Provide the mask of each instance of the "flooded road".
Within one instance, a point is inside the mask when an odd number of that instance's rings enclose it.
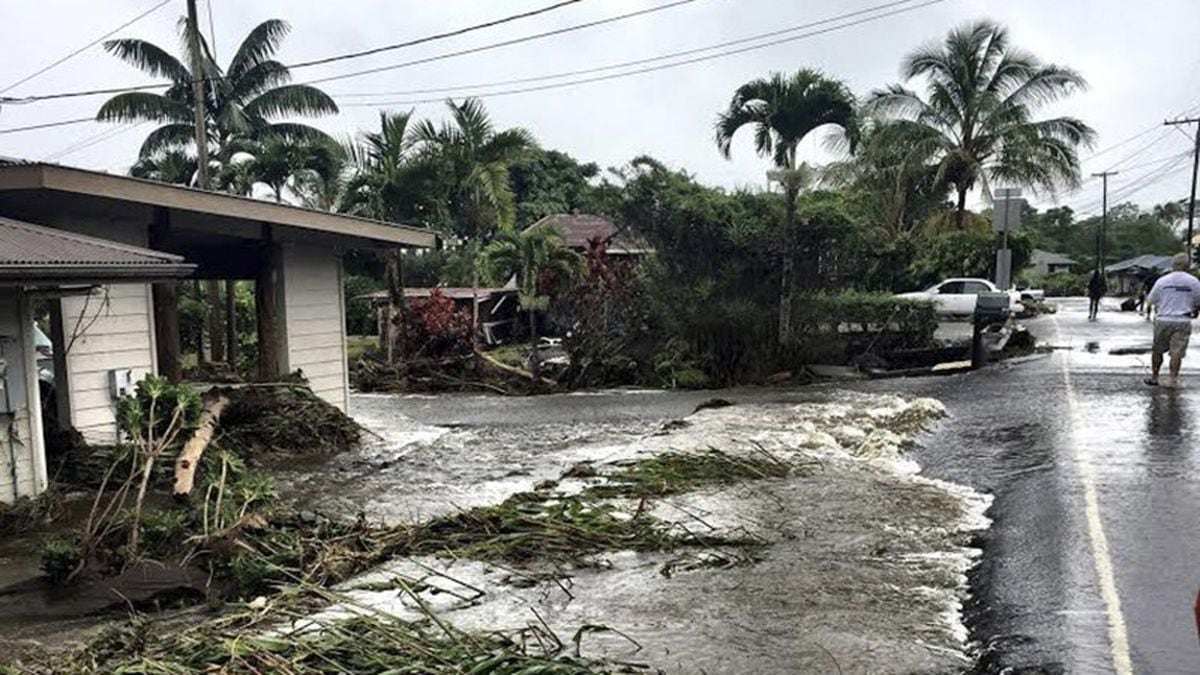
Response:
[[[1057,315],[1026,322],[1044,343],[1066,348],[1040,358],[952,378],[867,383],[863,388],[935,397],[945,403],[950,415],[913,453],[928,474],[974,487],[995,497],[981,565],[973,577],[976,599],[967,612],[976,638],[984,643],[984,665],[987,672],[1150,673],[1200,673],[1200,658],[1193,607],[1200,580],[1200,460],[1196,426],[1200,421],[1200,359],[1194,352],[1184,364],[1184,376],[1192,388],[1179,391],[1148,388],[1140,382],[1148,373],[1150,340],[1149,324],[1135,314],[1117,312],[1115,300],[1105,306],[1097,323],[1086,322],[1086,301],[1066,300]]]
[[[601,625],[620,631],[587,637],[585,654],[648,664],[672,673],[961,672],[974,662],[961,612],[976,532],[986,527],[987,499],[967,489],[921,476],[905,450],[923,422],[935,424],[943,409],[933,400],[805,387],[797,390],[729,390],[714,395],[733,405],[693,412],[714,393],[610,392],[518,399],[483,396],[417,397],[360,396],[354,399],[354,415],[380,436],[362,450],[286,476],[280,489],[307,507],[398,524],[499,501],[561,475],[580,461],[606,466],[670,452],[761,452],[820,469],[788,477],[706,489],[655,501],[654,515],[689,531],[718,534],[748,533],[771,544],[754,564],[713,569],[675,553],[605,555],[593,567],[553,571],[565,578],[553,580],[471,561],[402,560],[350,585],[389,580],[398,575],[442,589],[420,600],[463,629],[514,629],[545,621],[567,644],[580,626]],[[416,612],[413,598],[392,589],[352,591],[357,603],[402,614]],[[565,479],[557,488],[568,493],[581,487]],[[513,584],[514,575],[536,580]]]

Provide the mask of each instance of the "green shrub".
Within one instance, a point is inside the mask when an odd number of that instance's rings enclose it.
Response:
[[[803,363],[844,363],[863,354],[885,354],[893,350],[931,346],[937,325],[937,317],[932,304],[899,299],[889,294],[853,292],[806,294],[796,298],[792,311],[792,343],[783,348],[791,360]]]
[[[42,545],[40,556],[40,562],[43,573],[53,582],[63,582],[77,568],[82,559],[82,547],[78,536],[74,534],[60,534],[48,538]]]

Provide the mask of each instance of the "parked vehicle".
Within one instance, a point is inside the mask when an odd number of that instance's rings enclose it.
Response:
[[[1017,290],[1022,301],[1031,300],[1036,300],[1040,301],[1045,299],[1045,292],[1043,289],[1027,288],[1018,288]]]
[[[903,299],[932,302],[938,314],[945,316],[966,316],[974,314],[979,294],[984,293],[1002,293],[990,280],[978,278],[954,278],[945,280],[925,290],[900,294],[896,296]],[[1005,292],[1009,298],[1009,312],[1017,313],[1023,310],[1020,293],[1015,290]]]

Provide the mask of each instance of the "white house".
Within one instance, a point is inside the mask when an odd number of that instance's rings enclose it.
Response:
[[[126,177],[49,164],[0,159],[0,217],[105,243],[183,264],[195,279],[254,280],[260,376],[267,379],[300,370],[316,393],[344,410],[348,399],[341,255],[349,249],[434,246],[435,235],[427,230]],[[87,286],[48,298],[55,355],[54,375],[58,424],[77,428],[89,442],[112,443],[116,438],[114,381],[135,381],[150,371],[179,378],[179,333],[176,282],[135,275],[79,281]],[[74,262],[48,260],[44,274],[65,273]],[[0,240],[0,260],[19,257],[19,251]],[[13,279],[11,288],[35,288],[33,277]],[[40,448],[41,436],[29,430],[30,441]],[[13,322],[30,317],[13,315]],[[19,292],[8,303],[18,303]]]

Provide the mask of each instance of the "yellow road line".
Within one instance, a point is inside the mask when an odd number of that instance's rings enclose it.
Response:
[[[1067,400],[1070,417],[1072,442],[1076,467],[1084,488],[1084,509],[1091,546],[1093,561],[1106,611],[1111,655],[1114,671],[1119,675],[1133,675],[1126,623],[1122,611],[1112,561],[1100,511],[1098,494],[1096,489],[1094,468],[1080,433],[1084,426],[1069,367],[1070,355],[1069,350],[1060,361],[1067,394]],[[1054,318],[1055,328],[1058,333],[1058,320]]]

